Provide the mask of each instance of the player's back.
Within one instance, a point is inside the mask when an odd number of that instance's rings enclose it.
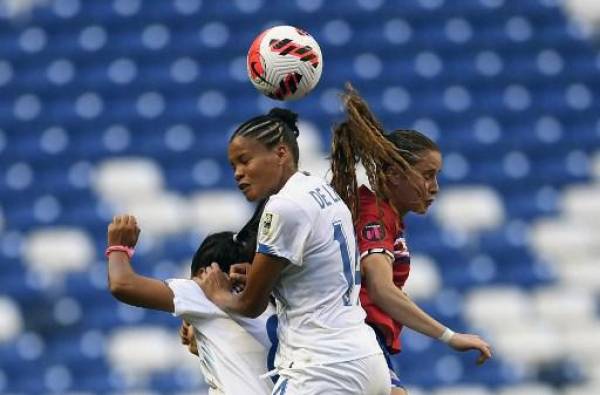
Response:
[[[206,381],[216,394],[271,394],[272,384],[271,380],[258,377],[267,371],[267,357],[269,342],[266,330],[267,319],[273,314],[272,308],[268,308],[263,314],[255,319],[251,319],[239,316],[230,316],[221,310],[208,300],[200,288],[194,281],[178,279],[167,281],[174,293],[175,315],[187,321],[194,327],[197,343],[202,372]]]
[[[262,217],[258,239],[258,252],[285,258],[290,262],[284,269],[274,291],[277,301],[279,324],[278,336],[280,344],[276,363],[280,366],[293,362],[297,366],[346,361],[377,353],[378,347],[372,330],[364,324],[365,314],[358,302],[360,277],[352,219],[350,212],[341,199],[325,181],[320,178],[297,172],[279,192],[269,198]]]

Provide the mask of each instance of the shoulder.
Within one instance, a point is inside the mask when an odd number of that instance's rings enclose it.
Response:
[[[382,199],[378,202],[374,193],[363,185],[359,190],[360,203],[359,214],[359,222],[363,224],[367,222],[377,222],[383,224],[388,227],[395,226],[396,222],[396,216],[390,205]]]
[[[165,281],[172,291],[174,296],[174,308],[175,306],[174,316],[185,317],[205,318],[219,316],[225,316],[225,313],[221,310],[208,299],[198,284],[194,280],[188,279],[170,279]]]
[[[278,193],[271,196],[268,201],[265,207],[265,211],[272,210],[276,210],[310,217],[313,212],[318,209],[314,201],[314,197],[310,194],[319,188],[323,188],[325,181],[317,177],[300,172],[296,172],[290,179],[282,189]]]
[[[176,278],[172,279],[165,280],[165,283],[173,290],[174,294],[190,295],[195,296],[201,295],[204,296],[202,289],[198,285],[197,283],[190,279],[185,279]]]
[[[271,196],[267,202],[263,211],[263,218],[269,213],[273,214],[274,213],[284,216],[304,216],[308,215],[306,204],[300,199],[295,199],[288,196],[275,195]]]

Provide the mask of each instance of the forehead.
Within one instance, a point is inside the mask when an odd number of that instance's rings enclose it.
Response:
[[[257,140],[253,138],[237,136],[229,143],[228,150],[228,154],[230,158],[237,157],[244,154],[248,154],[250,155],[260,153],[267,151],[266,146]]]
[[[435,150],[428,150],[420,153],[420,159],[413,165],[416,169],[425,171],[430,170],[437,170],[441,169],[442,165],[442,157],[440,152]]]

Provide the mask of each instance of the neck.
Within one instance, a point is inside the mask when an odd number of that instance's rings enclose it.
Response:
[[[285,167],[283,171],[280,180],[275,189],[272,193],[278,193],[292,176],[297,172],[297,168],[291,167]]]

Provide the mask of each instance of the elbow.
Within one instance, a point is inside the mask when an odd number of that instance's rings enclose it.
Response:
[[[109,289],[114,298],[118,300],[123,302],[127,302],[127,297],[130,288],[130,284],[126,281],[116,281],[109,278]]]
[[[243,314],[245,317],[254,319],[260,316],[262,312],[256,309],[252,309],[245,312],[245,314]]]
[[[245,303],[242,307],[238,312],[241,315],[253,319],[259,317],[265,310],[267,306],[268,301],[267,303]]]

